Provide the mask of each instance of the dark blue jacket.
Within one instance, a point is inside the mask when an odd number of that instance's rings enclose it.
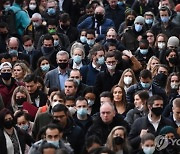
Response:
[[[107,33],[108,28],[113,27],[114,27],[114,22],[110,19],[105,18],[104,21],[100,26],[101,26],[101,30],[98,36],[97,40],[103,40],[105,37],[106,31]],[[95,18],[93,17],[87,17],[86,19],[79,24],[78,25],[77,27],[80,32],[82,29],[95,29]]]

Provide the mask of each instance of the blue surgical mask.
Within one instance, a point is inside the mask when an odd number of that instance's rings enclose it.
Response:
[[[40,66],[42,71],[44,72],[48,72],[50,68],[50,66],[51,65],[48,64]]]
[[[82,59],[82,56],[76,55],[77,56],[73,56],[73,61],[78,64],[81,63]]]
[[[18,51],[13,49],[10,49],[9,52],[9,54],[14,55],[18,55]]]
[[[141,86],[145,89],[149,89],[151,85],[151,83],[147,83],[141,82]]]
[[[161,16],[161,20],[164,24],[165,23],[169,22],[169,16],[163,16],[162,18]]]
[[[86,43],[87,41],[87,40],[86,36],[82,36],[81,35],[80,40],[82,43]]]
[[[48,143],[53,144],[57,149],[59,146],[59,141],[49,141],[47,140]]]
[[[142,30],[142,25],[138,24],[135,24],[135,29],[138,33],[139,32]]]
[[[97,61],[97,62],[99,65],[103,65],[105,60],[104,59],[103,55],[102,57],[99,57]]]
[[[28,130],[29,126],[30,125],[26,124],[20,127],[20,128],[26,131]]]
[[[122,1],[118,1],[117,4],[121,6],[124,4]]]
[[[143,152],[146,154],[153,154],[155,150],[155,149],[154,145],[153,147],[143,147]]]
[[[47,13],[50,15],[54,15],[56,12],[57,11],[53,8],[48,8]]]
[[[54,45],[55,47],[59,45],[59,40],[54,40]]]
[[[77,114],[82,117],[87,115],[88,113],[87,108],[81,108],[77,110]]]
[[[93,46],[95,42],[95,40],[87,40],[87,43],[89,46]]]
[[[140,53],[144,55],[146,55],[148,53],[148,49],[140,49]]]
[[[149,25],[153,23],[153,19],[145,19],[145,23]]]

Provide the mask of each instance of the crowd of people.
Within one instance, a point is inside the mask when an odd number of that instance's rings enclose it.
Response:
[[[0,154],[180,154],[180,46],[180,0],[175,0],[1,0],[0,5]]]

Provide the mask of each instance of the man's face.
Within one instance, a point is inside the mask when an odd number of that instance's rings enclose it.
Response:
[[[100,101],[101,105],[106,102],[110,102],[111,103],[112,102],[110,98],[111,97],[100,97]]]
[[[50,2],[48,3],[47,4],[47,8],[52,8],[56,9],[56,7],[55,2]]]
[[[106,65],[111,65],[112,66],[117,64],[117,59],[116,61],[115,57],[108,57],[106,60]]]
[[[106,39],[116,39],[116,35],[117,37],[115,30],[110,30],[107,32]]]
[[[92,16],[94,13],[94,9],[92,8],[88,8],[90,9],[86,9],[86,13],[88,16]]]
[[[9,67],[5,67],[1,69],[1,73],[12,73],[12,69]]]
[[[76,103],[76,108],[77,110],[83,108],[87,109],[88,107],[87,101],[85,100],[77,100]]]
[[[0,34],[7,34],[8,32],[7,28],[5,26],[4,28],[0,28]]]
[[[68,63],[69,60],[67,55],[58,55],[56,60],[58,64],[59,63]]]
[[[43,42],[43,46],[46,47],[53,47],[53,41],[51,40],[44,40]]]
[[[27,40],[29,41],[24,42],[24,46],[27,47],[31,47],[33,44],[32,40]]]
[[[109,4],[112,9],[115,9],[117,5],[118,0],[108,0]]]
[[[59,131],[58,129],[49,129],[49,127],[46,131],[46,135],[45,136],[47,141],[59,141],[61,139],[62,135]]]
[[[53,114],[53,118],[59,121],[59,122],[62,126],[64,129],[66,127],[67,123],[68,116],[66,115],[64,111],[59,111],[61,112],[54,112]]]
[[[152,106],[152,108],[156,108],[159,107],[163,108],[163,100],[155,100]]]
[[[109,104],[105,104],[101,106],[100,109],[100,116],[102,120],[105,124],[110,124],[112,121],[115,115],[115,112]]]
[[[18,42],[15,40],[11,40],[8,45],[9,50],[18,50]]]
[[[180,107],[173,106],[175,107],[172,108],[173,114],[173,115],[178,123],[179,121],[180,123]]]
[[[71,96],[75,95],[75,94],[77,90],[77,87],[76,89],[73,82],[65,81],[65,92],[66,96]]]
[[[169,17],[168,11],[160,11],[160,17]]]
[[[70,73],[70,78],[77,80],[81,80],[82,78],[79,71],[74,71],[73,69]]]
[[[25,85],[29,93],[30,94],[34,93],[37,89],[37,83],[36,83],[33,81],[29,82],[25,82]]]
[[[141,82],[146,83],[151,83],[152,81],[152,79],[148,78],[142,78],[141,76],[140,80]]]

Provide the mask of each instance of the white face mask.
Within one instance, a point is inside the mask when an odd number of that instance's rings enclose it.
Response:
[[[52,108],[56,105],[58,104],[62,104],[58,101],[54,102],[51,103]]]
[[[115,70],[116,66],[116,64],[114,65],[110,65],[106,64],[107,68],[110,70]]]
[[[124,77],[124,82],[126,85],[130,85],[132,82],[132,77]]]
[[[146,154],[153,154],[155,150],[155,149],[154,145],[153,147],[143,147],[143,152]]]
[[[164,49],[166,46],[166,44],[162,42],[158,43],[158,48],[160,49]]]
[[[35,4],[29,4],[29,9],[32,10],[36,10],[34,9],[38,6]]]
[[[179,83],[173,82],[170,83],[171,89],[178,89],[178,87]]]
[[[69,107],[68,109],[72,116],[74,115],[76,111],[75,107]]]

